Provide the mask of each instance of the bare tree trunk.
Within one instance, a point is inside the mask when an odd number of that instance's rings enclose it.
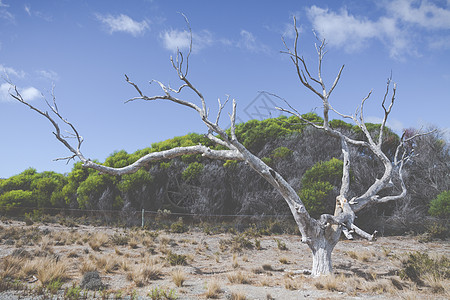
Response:
[[[312,238],[308,245],[312,252],[313,256],[313,263],[311,272],[312,276],[317,276],[331,274],[333,273],[332,261],[331,256],[333,250],[339,239],[341,231],[340,226],[333,225],[326,228],[318,230],[318,236]]]

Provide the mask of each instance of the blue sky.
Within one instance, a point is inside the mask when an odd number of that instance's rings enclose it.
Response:
[[[293,66],[288,57],[279,51],[284,50],[281,36],[292,46],[292,17],[296,16],[300,33],[300,51],[313,70],[317,70],[313,31],[321,38],[326,38],[328,52],[324,60],[323,71],[325,82],[330,86],[341,65],[345,64],[341,80],[330,100],[341,113],[352,114],[365,96],[374,90],[365,110],[366,121],[376,122],[383,114],[380,105],[385,89],[386,80],[391,74],[398,85],[397,98],[389,123],[398,133],[404,128],[435,125],[442,129],[450,129],[450,1],[413,1],[409,0],[371,1],[150,1],[142,0],[128,1],[48,0],[44,1],[0,0],[0,72],[17,85],[24,96],[36,106],[45,109],[42,95],[51,100],[52,83],[61,113],[76,125],[85,140],[82,151],[86,157],[102,161],[115,150],[135,151],[162,140],[191,132],[203,133],[206,129],[194,112],[170,103],[123,102],[137,94],[124,80],[125,73],[150,96],[161,93],[157,86],[147,84],[152,78],[175,86],[179,83],[169,60],[178,48],[186,50],[188,35],[182,12],[188,17],[193,31],[193,51],[190,62],[190,79],[205,96],[213,114],[216,110],[218,98],[225,99],[227,95],[237,100],[239,121],[268,116],[279,116],[276,112],[268,110],[264,106],[281,105],[273,97],[261,95],[261,91],[274,93],[286,99],[301,112],[320,111],[320,100],[300,85]],[[0,83],[0,177],[8,177],[31,167],[69,173],[73,164],[52,160],[70,154],[53,136],[51,124],[8,96],[8,85],[3,79]],[[196,101],[192,94],[186,93],[185,99]],[[223,126],[229,124],[224,113]]]

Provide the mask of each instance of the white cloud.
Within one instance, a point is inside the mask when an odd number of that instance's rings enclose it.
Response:
[[[183,51],[184,50],[188,50],[190,46],[190,32],[185,30],[181,31],[181,30],[172,29],[162,32],[159,37],[162,39],[164,47],[168,50],[173,52],[177,52],[177,50]],[[214,43],[214,39],[211,33],[206,30],[199,32],[192,32],[193,52],[197,52],[206,47],[210,46]]]
[[[443,47],[448,48],[448,42],[444,41],[446,37],[438,36],[444,30],[450,29],[450,1],[438,7],[438,3],[427,0],[393,0],[383,2],[385,14],[373,20],[360,16],[353,15],[345,8],[335,11],[318,7],[314,5],[307,9],[307,14],[314,28],[322,38],[326,39],[329,45],[342,48],[349,52],[354,52],[366,48],[373,39],[381,42],[388,48],[391,57],[403,59],[404,54],[418,56],[417,45],[424,44],[431,48]],[[427,30],[428,34],[425,38],[417,34],[416,30]],[[424,42],[420,39],[429,39]]]
[[[6,83],[2,83],[0,86],[0,102],[3,102],[10,101],[11,96],[9,94],[10,84]],[[1,1],[0,3],[1,5]]]
[[[164,47],[168,50],[175,52],[189,49],[190,45],[190,33],[187,31],[171,30],[161,33],[160,36],[163,41]]]
[[[259,52],[263,52],[267,53],[270,52],[270,48],[266,45],[257,41],[256,37],[250,32],[246,30],[241,30],[240,35],[240,39],[238,42],[238,47],[257,53]]]
[[[28,88],[21,89],[20,92],[23,98],[27,101],[32,101],[41,96],[41,92],[35,88],[33,87],[26,87]]]
[[[53,82],[57,81],[59,80],[59,76],[55,71],[49,70],[40,70],[36,72],[39,76],[49,80]]]
[[[394,18],[382,17],[375,21],[365,18],[352,15],[345,9],[341,9],[338,13],[325,9],[313,6],[306,10],[314,28],[321,37],[326,39],[328,44],[335,47],[341,47],[350,52],[358,51],[369,46],[370,40],[375,39],[379,40],[389,47],[391,57],[399,58],[401,54],[406,52],[413,53],[413,49],[410,48],[411,44],[407,37],[407,34],[402,31]]]
[[[3,66],[5,65],[0,64],[0,72],[8,77],[12,75],[18,78],[24,78],[26,74],[24,71],[14,69],[14,68]]]
[[[36,17],[40,18],[48,22],[51,22],[52,20],[52,16],[47,13],[49,12],[45,12],[34,10],[32,10],[31,5],[26,4],[24,7],[25,12],[31,17],[33,16]]]
[[[10,6],[1,2],[3,1],[0,0],[0,18],[3,19],[4,19],[12,23],[15,23],[15,16],[6,9]]]
[[[145,31],[149,29],[148,23],[144,20],[140,22],[135,21],[127,15],[121,14],[118,16],[107,15],[105,16],[97,14],[96,16],[98,20],[102,22],[107,28],[110,34],[117,32],[123,32],[128,33],[136,37],[137,36],[144,34]]]
[[[387,9],[392,15],[392,16],[397,18],[404,22],[411,23],[429,29],[450,29],[450,9],[448,8],[438,7],[436,4],[426,0],[418,1],[420,2],[409,0],[396,0],[388,2]]]
[[[28,87],[26,88],[19,88],[19,91],[23,98],[27,101],[32,101],[40,97],[41,96],[41,92],[37,89],[34,87]],[[10,92],[13,93],[12,86],[8,83],[2,83],[0,86],[0,102],[8,102],[13,101],[13,99],[10,94]]]
[[[25,5],[24,8],[28,15],[31,16],[31,7],[29,5]]]

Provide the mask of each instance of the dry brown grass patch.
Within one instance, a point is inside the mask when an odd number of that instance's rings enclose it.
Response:
[[[79,270],[81,274],[84,274],[89,272],[96,271],[97,269],[94,263],[91,262],[87,259],[83,259],[81,263],[79,265]]]
[[[7,278],[16,278],[23,266],[25,261],[23,258],[11,256],[8,256],[3,258],[1,262],[1,266],[0,279],[3,280]]]
[[[95,251],[99,251],[101,250],[100,247],[103,247],[107,245],[109,241],[109,237],[107,234],[103,233],[94,233],[90,238],[88,242],[89,246]]]
[[[219,281],[216,279],[212,279],[214,280],[209,281],[206,288],[206,292],[205,294],[206,298],[211,299],[217,299],[222,291]]]
[[[135,286],[141,287],[148,283],[152,280],[156,280],[161,278],[163,274],[161,265],[145,265],[139,264],[141,265],[136,265],[132,270],[132,271],[127,274],[127,279],[132,281],[137,285]]]
[[[69,269],[67,264],[63,261],[56,261],[49,258],[38,258],[36,260],[37,266],[36,264],[37,270],[36,277],[44,286],[52,282],[57,281],[63,282],[69,279],[68,271]]]
[[[230,283],[243,284],[250,284],[251,282],[249,278],[248,274],[247,274],[240,271],[236,271],[238,272],[229,273],[227,276],[228,279]]]
[[[171,274],[172,280],[177,287],[181,287],[185,281],[186,279],[186,274],[183,270],[179,269],[175,269]]]
[[[233,291],[230,296],[230,299],[233,300],[246,300],[247,298],[247,296],[241,291]]]
[[[302,286],[299,281],[291,278],[285,278],[283,283],[285,288],[289,290],[297,290],[301,288]]]
[[[320,290],[339,291],[344,291],[343,284],[344,281],[345,283],[345,277],[341,275],[339,276],[330,275],[326,276],[321,276],[314,279],[313,284],[316,288]]]

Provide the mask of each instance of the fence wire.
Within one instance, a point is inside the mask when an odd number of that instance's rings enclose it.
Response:
[[[129,227],[143,227],[147,229],[162,229],[175,231],[182,231],[184,225],[186,228],[201,227],[204,231],[211,232],[242,231],[252,228],[259,230],[267,230],[273,233],[297,233],[297,227],[291,215],[283,215],[217,214],[199,214],[172,212],[165,210],[154,211],[144,210],[139,211],[135,210],[104,210],[82,209],[59,208],[49,207],[40,208],[30,207],[4,207],[0,206],[0,216],[3,218],[10,218],[29,223],[39,222],[46,223],[57,223],[71,227],[75,227],[82,225]]]

